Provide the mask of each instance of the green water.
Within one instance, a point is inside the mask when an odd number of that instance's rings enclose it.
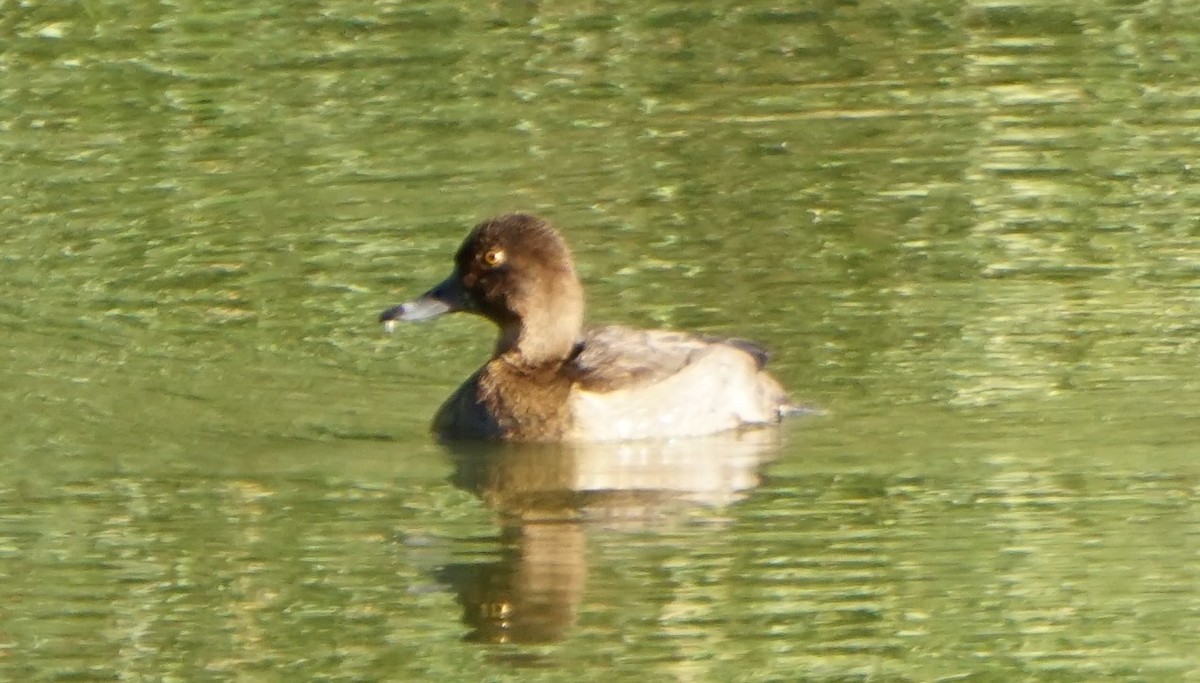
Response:
[[[1200,16],[1188,2],[605,3],[0,3],[0,680],[676,680],[693,681],[889,680],[1196,680],[1200,673]],[[744,335],[772,348],[775,373],[799,400],[824,409],[760,438],[586,449],[441,447],[425,431],[435,406],[488,354],[493,332],[480,320],[450,318],[381,335],[376,314],[444,277],[459,239],[482,216],[517,209],[541,212],[563,227],[577,255],[594,321]]]

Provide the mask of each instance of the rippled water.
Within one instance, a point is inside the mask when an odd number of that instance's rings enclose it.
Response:
[[[589,3],[558,7],[337,1],[320,5],[0,3],[0,622],[0,678],[16,680],[1190,680],[1200,676],[1200,190],[1197,185],[1200,21],[1186,4],[830,2],[789,9],[767,3]],[[594,320],[742,335],[770,345],[776,373],[798,399],[824,410],[769,432],[678,443],[583,448],[438,446],[425,431],[436,404],[489,353],[492,331],[480,320],[450,319],[379,335],[377,312],[444,277],[458,239],[481,216],[517,208],[542,212],[562,226],[576,250]]]

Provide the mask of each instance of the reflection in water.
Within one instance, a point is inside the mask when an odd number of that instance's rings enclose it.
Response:
[[[567,630],[574,625],[586,578],[585,534],[581,524],[574,522],[536,522],[505,527],[501,539],[503,549],[498,562],[449,565],[438,573],[438,579],[454,587],[463,610],[463,621],[472,629],[466,640],[487,643],[531,643],[555,641],[564,638]]]
[[[450,455],[455,463],[454,484],[477,495],[501,516],[503,552],[498,562],[448,565],[437,578],[455,587],[470,632],[466,639],[486,643],[559,641],[574,624],[587,576],[586,535],[589,524],[601,523],[608,528],[641,528],[697,506],[721,506],[741,499],[760,482],[759,468],[774,457],[779,432],[765,429],[686,440],[616,444],[455,444]]]

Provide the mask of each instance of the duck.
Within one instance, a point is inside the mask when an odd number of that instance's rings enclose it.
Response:
[[[512,213],[485,219],[470,230],[455,255],[452,274],[414,300],[388,308],[378,318],[391,333],[398,323],[424,321],[455,312],[468,312],[489,319],[500,330],[491,357],[444,401],[433,418],[432,430],[440,439],[578,443],[670,439],[775,425],[794,409],[780,383],[765,370],[767,353],[760,345],[741,339],[665,330],[636,329],[622,326],[584,327],[584,291],[571,251],[561,233],[546,219],[527,213]]]

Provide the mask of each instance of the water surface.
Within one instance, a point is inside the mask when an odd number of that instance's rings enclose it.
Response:
[[[587,3],[556,6],[340,2],[282,7],[255,4],[0,4],[0,467],[0,677],[16,680],[1188,680],[1200,674],[1200,463],[1200,191],[1197,186],[1200,18],[1173,3],[821,3],[793,10],[766,3]],[[377,312],[441,279],[465,230],[485,215],[517,209],[541,212],[563,227],[577,254],[594,321],[744,335],[774,349],[772,368],[797,399],[825,410],[770,432],[696,442],[587,449],[446,447],[425,430],[436,404],[487,356],[493,333],[482,320],[448,319],[380,335]]]

